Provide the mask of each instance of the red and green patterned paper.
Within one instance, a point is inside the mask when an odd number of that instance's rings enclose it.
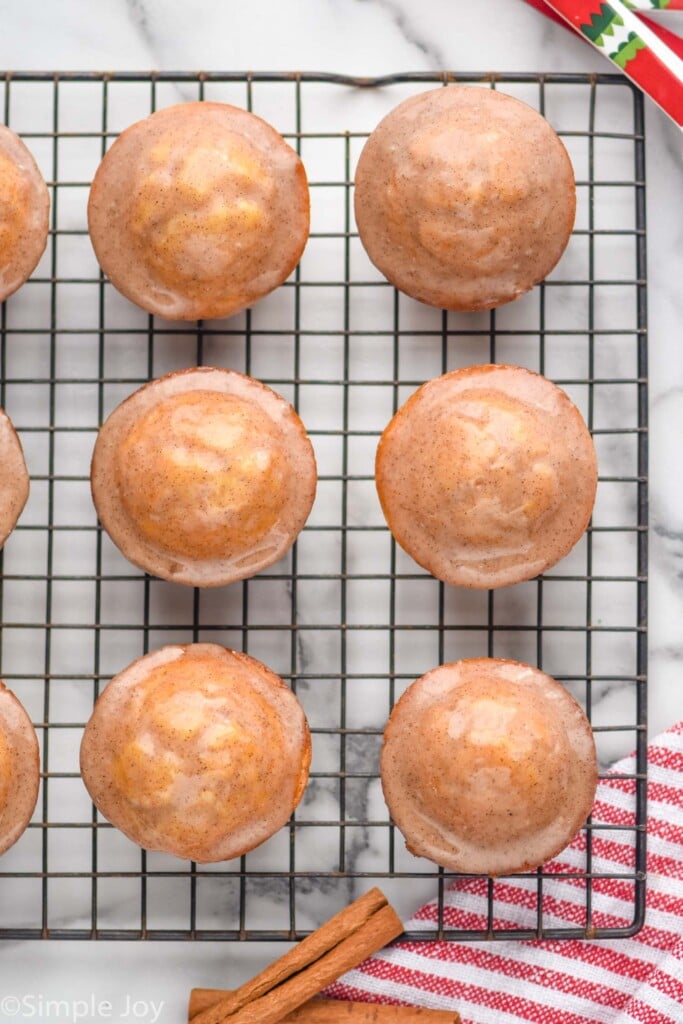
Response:
[[[652,17],[652,12],[656,10],[662,11],[664,7],[656,8],[649,6],[650,0],[640,0],[640,2],[649,4],[646,8],[637,9],[638,17],[679,57],[683,60],[683,38],[663,26],[656,17]],[[572,27],[546,3],[546,0],[525,0],[528,4],[563,26],[567,31],[572,31]],[[683,0],[670,0],[670,10],[675,10],[683,12]],[[683,30],[683,19],[680,24]]]
[[[546,0],[547,4],[616,65],[660,106],[679,126],[683,128],[683,61],[645,25],[631,9],[636,6],[645,8],[645,0],[628,0],[628,4],[618,0]],[[647,8],[683,6],[678,0],[656,2],[647,3]]]
[[[623,0],[623,2],[628,8],[645,11],[671,9],[672,10],[683,10],[683,0]]]

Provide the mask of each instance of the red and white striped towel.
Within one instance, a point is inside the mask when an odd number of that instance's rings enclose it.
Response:
[[[654,740],[649,748],[648,889],[645,927],[634,937],[620,940],[463,943],[459,942],[398,943],[346,975],[327,993],[334,997],[458,1010],[465,1024],[679,1024],[683,1023],[683,723]],[[494,889],[497,927],[535,927],[536,917],[535,879],[497,880]],[[469,880],[457,883],[446,892],[444,914],[447,927],[486,928],[486,883]],[[585,924],[585,891],[581,880],[544,881],[543,916],[546,924]],[[596,926],[629,924],[633,916],[632,883],[612,879],[593,883],[593,921]],[[599,872],[634,871],[633,832],[593,832],[593,870]],[[633,782],[608,778],[599,784],[594,820],[603,823],[633,823]],[[559,870],[585,870],[585,837],[580,836],[552,865]],[[434,902],[420,909],[407,928],[433,927],[437,912]],[[634,773],[634,757],[616,764],[614,773]]]

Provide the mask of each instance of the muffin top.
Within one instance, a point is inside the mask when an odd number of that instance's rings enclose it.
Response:
[[[441,665],[413,683],[395,706],[386,730],[381,759],[382,783],[387,804],[411,851],[453,871],[497,875],[530,870],[550,860],[572,840],[591,810],[597,782],[596,752],[590,725],[582,709],[560,684],[535,668],[513,661],[483,658]]]
[[[18,518],[26,503],[29,492],[29,477],[25,462],[21,444],[11,421],[5,412],[0,409],[0,547],[4,544],[16,524]]]
[[[316,461],[303,424],[289,403],[263,384],[237,372],[220,369],[198,368],[170,374],[143,387],[116,408],[102,427],[94,450],[91,479],[94,499],[102,524],[126,557],[150,573],[185,584],[201,586],[220,585],[250,576],[276,561],[289,549],[308,517],[316,490]]]
[[[586,530],[593,508],[597,484],[597,465],[594,445],[580,413],[565,393],[543,376],[513,365],[484,365],[453,371],[422,385],[396,414],[383,433],[375,460],[377,489],[387,522],[398,543],[421,565],[442,581],[461,586],[486,589],[531,579],[565,556]]]
[[[244,110],[222,103],[196,102],[168,107],[127,128],[107,152],[93,181],[88,208],[90,238],[102,268],[119,291],[145,310],[166,318],[184,320],[225,317],[247,307],[282,283],[299,261],[309,232],[309,197],[305,171],[297,154],[267,122]]]
[[[257,846],[286,823],[302,795],[307,781],[311,754],[310,735],[304,712],[293,693],[277,676],[254,658],[213,644],[200,643],[183,646],[167,646],[141,658],[111,680],[97,702],[81,743],[81,769],[84,782],[97,808],[113,824],[142,847],[201,862],[227,861]]]
[[[402,102],[380,122],[362,151],[355,180],[355,213],[362,242],[372,262],[398,288],[418,300],[442,308],[467,311],[494,307],[517,298],[547,276],[567,246],[574,220],[576,199],[573,169],[565,148],[548,122],[529,106],[510,96],[484,88],[454,85],[425,92]]]
[[[23,284],[34,270],[46,246],[49,224],[49,197],[47,187],[32,155],[18,136],[5,126],[0,125],[0,301],[3,301]]]
[[[19,700],[0,681],[0,855],[15,843],[27,827],[36,804],[40,779],[39,749],[36,734],[30,719]]]

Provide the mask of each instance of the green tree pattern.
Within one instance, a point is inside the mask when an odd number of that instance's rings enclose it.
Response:
[[[653,9],[663,9],[669,6],[671,0],[648,0],[648,6]],[[635,3],[630,0],[622,0],[622,3],[631,10],[640,9],[642,8],[637,8]]]
[[[635,32],[631,32],[627,40],[621,44],[616,52],[610,53],[610,57],[614,60],[614,62],[624,70],[629,61],[635,58],[638,52],[645,48],[645,43]]]
[[[580,27],[582,31],[595,45],[606,48],[607,44],[603,36],[608,35],[612,35],[614,31],[614,25],[623,25],[623,18],[613,10],[608,3],[601,3],[600,8],[600,12],[591,14],[591,25],[585,24]]]

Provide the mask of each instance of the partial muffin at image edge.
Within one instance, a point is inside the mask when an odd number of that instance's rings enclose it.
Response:
[[[287,553],[308,518],[316,492],[317,472],[313,449],[303,424],[290,404],[266,385],[235,371],[202,367],[172,373],[143,386],[112,412],[99,432],[92,459],[91,480],[93,499],[102,525],[127,559],[153,575],[191,586],[219,586],[257,574]]]
[[[186,320],[224,318],[246,308],[282,284],[300,260],[309,234],[310,204],[306,174],[300,158],[271,125],[248,111],[226,104],[201,101],[170,106],[127,128],[108,150],[94,177],[88,205],[88,221],[91,240],[99,263],[117,289],[144,310],[168,319]]]
[[[20,138],[6,126],[0,124],[0,302],[15,292],[30,277],[46,247],[49,227],[49,196],[47,186],[33,157]]]
[[[260,845],[285,824],[302,797],[307,782],[311,756],[310,732],[303,709],[292,691],[271,670],[250,656],[212,644],[166,646],[137,660],[112,679],[98,699],[82,740],[80,758],[82,778],[98,810],[139,846],[203,863],[231,860]]]
[[[17,842],[28,826],[37,802],[40,779],[39,745],[35,730],[27,713],[17,697],[0,682],[0,856]]]
[[[567,555],[588,528],[597,488],[597,460],[592,438],[580,413],[567,394],[546,378],[525,368],[500,364],[467,367],[428,381],[409,398],[386,427],[378,445],[375,470],[378,496],[390,530],[403,549],[438,579],[456,586],[483,589],[505,586],[536,577]]]
[[[536,668],[511,660],[480,658],[441,665],[412,683],[395,706],[385,731],[381,759],[381,777],[385,800],[410,852],[453,871],[496,876],[532,870],[552,859],[572,841],[590,813],[598,781],[595,745],[589,721],[578,703],[560,684]]]
[[[20,440],[10,419],[4,411],[0,408],[0,547],[2,547],[15,526],[20,515],[26,504],[29,495],[30,481]]]
[[[573,169],[565,147],[548,122],[535,110],[507,94],[480,87],[452,85],[415,95],[400,104],[382,120],[363,147],[355,178],[355,213],[361,241],[374,265],[400,290],[423,303],[450,310],[471,311],[493,308],[520,297],[549,274],[568,245],[575,217],[576,195]]]

